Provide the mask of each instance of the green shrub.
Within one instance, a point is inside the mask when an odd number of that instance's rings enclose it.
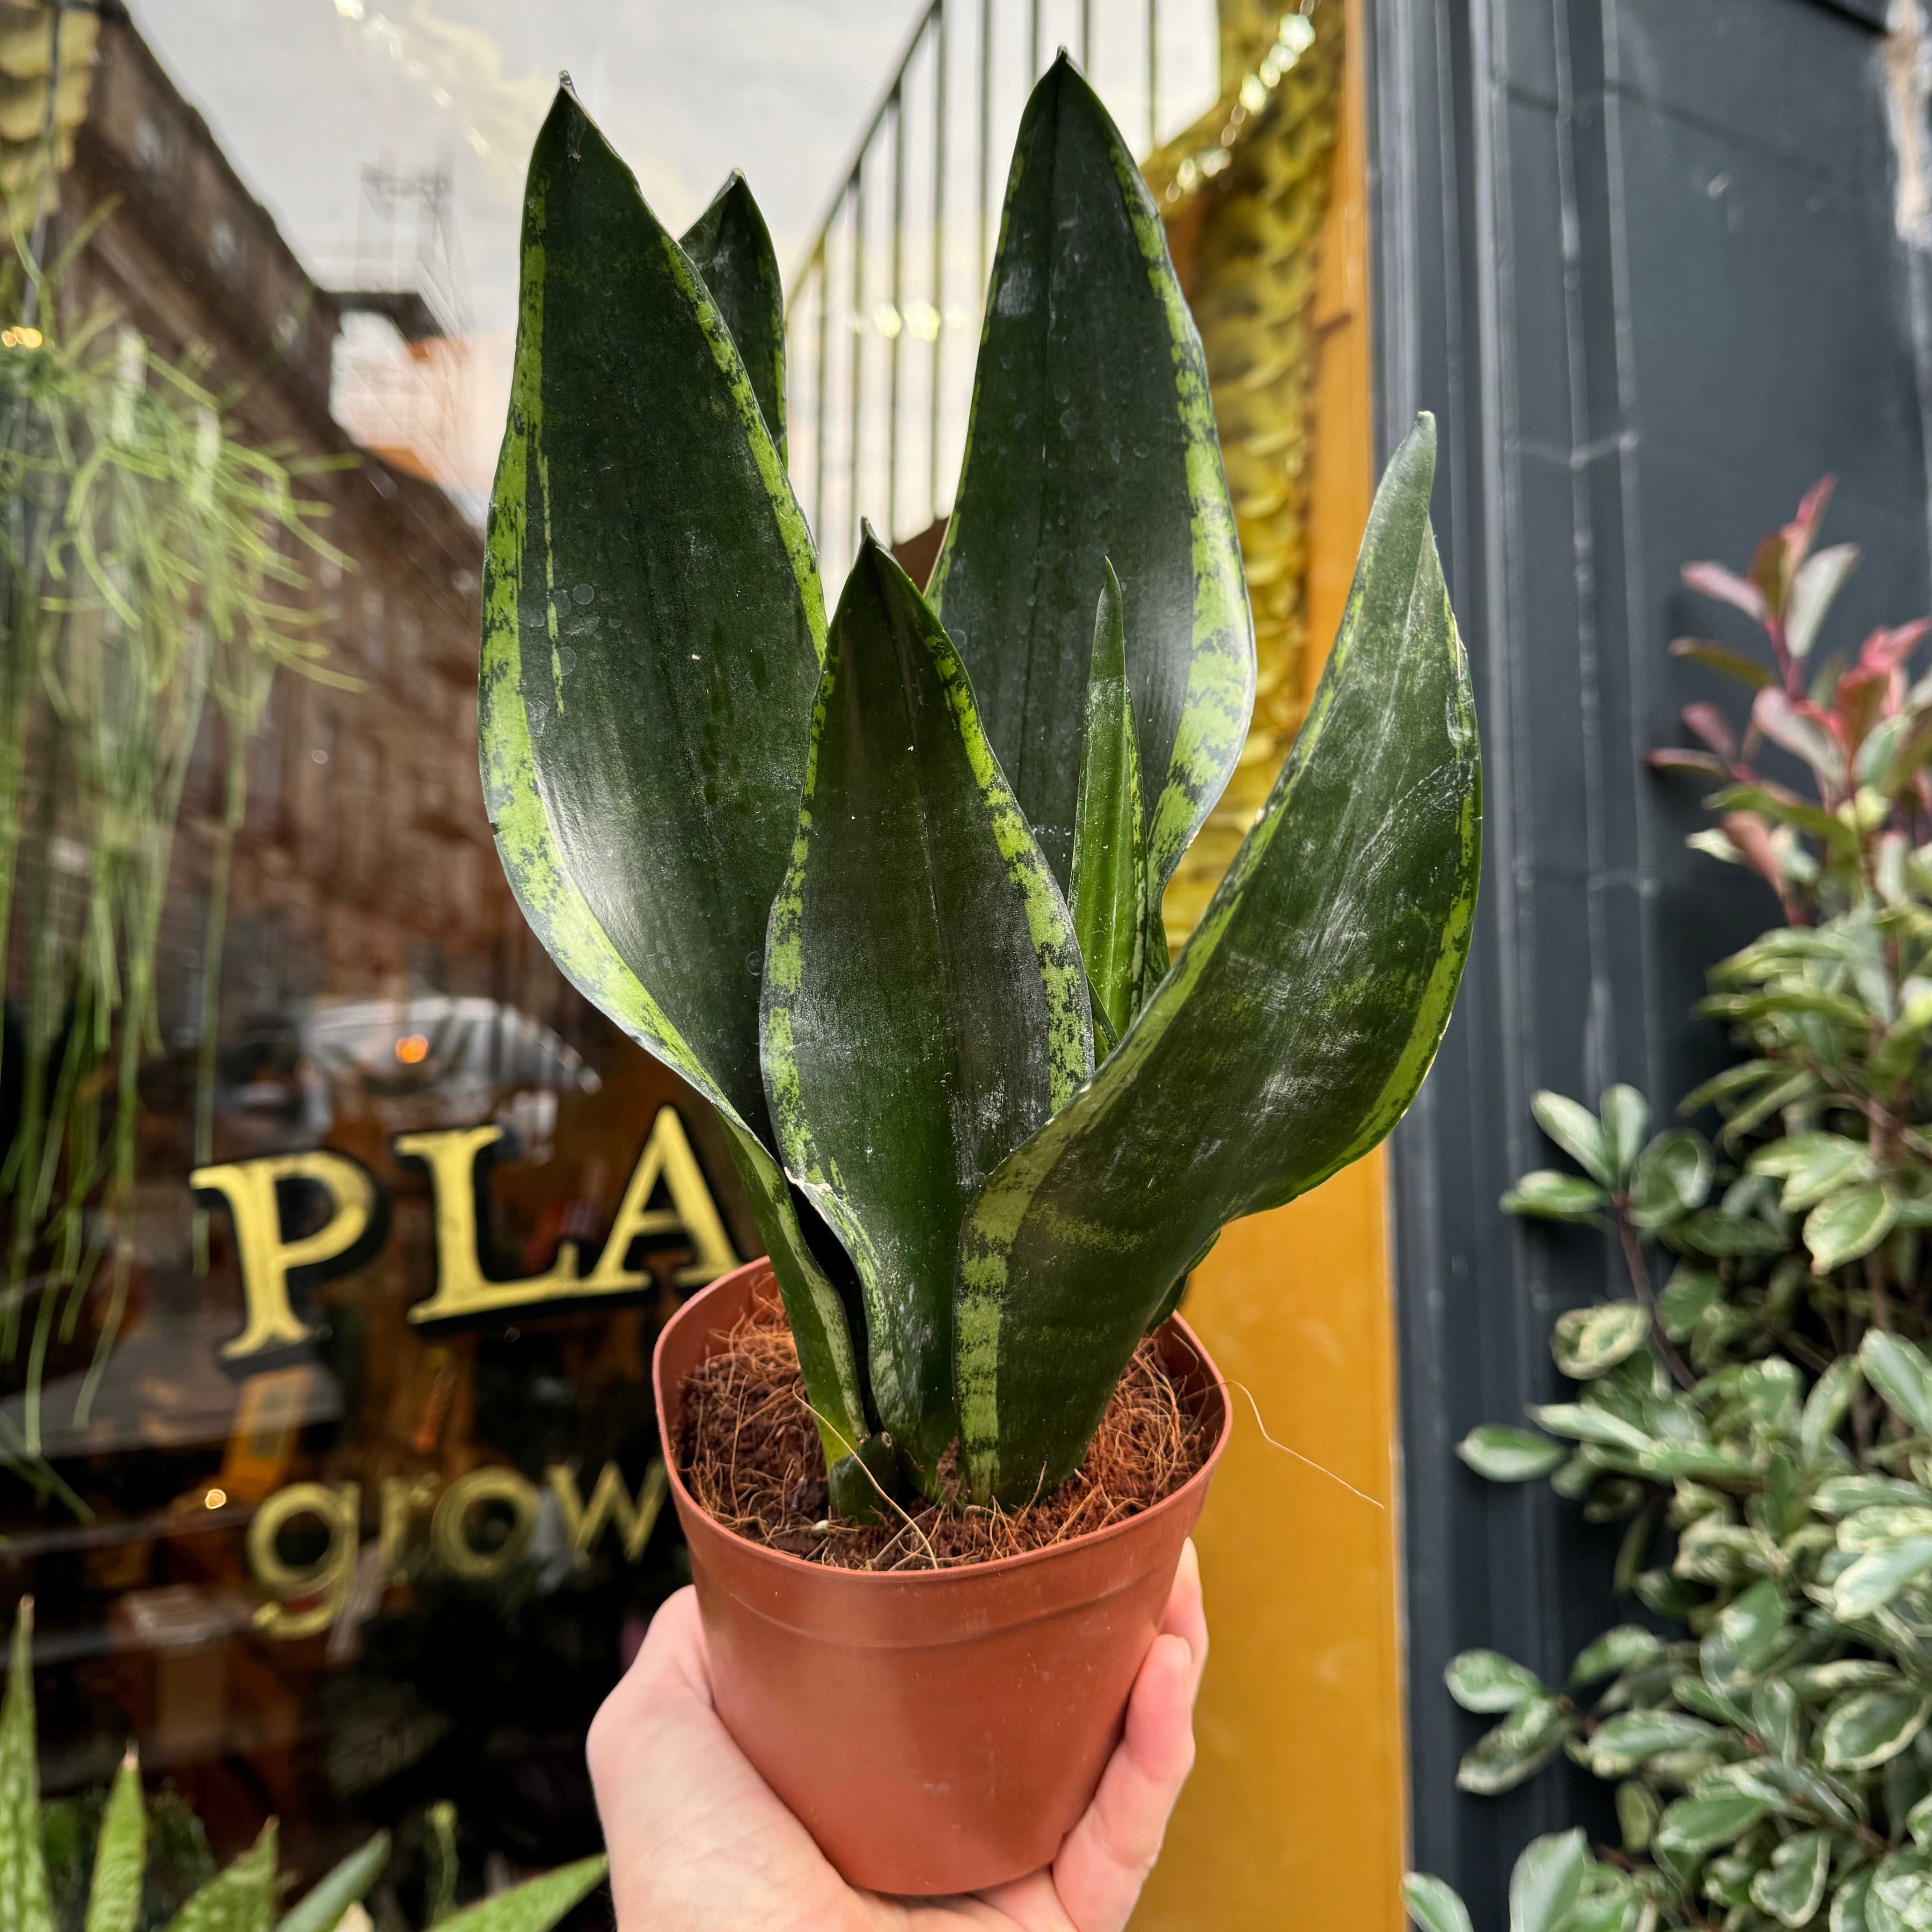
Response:
[[[1534,1427],[1479,1427],[1459,1450],[1477,1472],[1501,1482],[1549,1478],[1592,1520],[1626,1524],[1613,1583],[1685,1636],[1623,1622],[1594,1639],[1558,1685],[1491,1651],[1463,1653],[1447,1672],[1453,1696],[1498,1720],[1462,1760],[1461,1788],[1492,1796],[1520,1784],[1562,1754],[1614,1785],[1621,1843],[1593,1858],[1579,1831],[1532,1844],[1512,1881],[1512,1924],[1521,1932],[1633,1932],[1652,1927],[1924,1932],[1932,1922],[1932,1298],[1922,1231],[1932,1224],[1932,845],[1926,845],[1932,680],[1909,686],[1903,664],[1927,626],[1875,632],[1849,666],[1834,661],[1802,682],[1825,607],[1856,559],[1849,547],[1811,554],[1822,490],[1761,548],[1749,578],[1693,565],[1686,580],[1757,616],[1770,636],[1775,675],[1714,644],[1682,640],[1677,650],[1754,685],[1750,724],[1738,730],[1707,704],[1686,713],[1707,750],[1654,754],[1653,763],[1720,776],[1719,827],[1691,842],[1761,872],[1778,892],[1789,921],[1714,968],[1702,1012],[1729,1024],[1738,1058],[1681,1102],[1681,1114],[1717,1114],[1715,1141],[1681,1125],[1654,1134],[1643,1097],[1613,1086],[1594,1112],[1550,1092],[1535,1096],[1537,1120],[1573,1166],[1525,1174],[1503,1202],[1513,1213],[1602,1228],[1617,1244],[1629,1294],[1562,1316],[1551,1346],[1575,1399],[1532,1409]],[[1411,1878],[1408,1905],[1429,1932],[1468,1926],[1460,1901],[1438,1880]],[[1768,740],[1811,766],[1815,802],[1768,778],[1752,764]]]

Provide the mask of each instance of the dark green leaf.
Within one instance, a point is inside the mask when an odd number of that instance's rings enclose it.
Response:
[[[1377,494],[1347,612],[1309,715],[1274,790],[1173,968],[1111,1056],[1067,1107],[996,1172],[971,1213],[960,1253],[958,1380],[966,1464],[974,1493],[1023,1499],[1074,1468],[1149,1317],[1208,1235],[1228,1220],[1291,1200],[1376,1145],[1408,1106],[1447,1021],[1470,933],[1480,847],[1480,778],[1468,669],[1450,612],[1426,516],[1435,431],[1425,418],[1396,452]]]
[[[1459,1896],[1441,1880],[1429,1875],[1411,1873],[1405,1876],[1402,1886],[1403,1900],[1409,1917],[1422,1932],[1474,1932],[1468,1912]]]
[[[1692,1214],[1670,1227],[1667,1238],[1674,1244],[1712,1258],[1768,1256],[1782,1252],[1785,1242],[1776,1230],[1753,1217],[1717,1209],[1706,1209]]]
[[[1624,1624],[1609,1630],[1592,1642],[1576,1658],[1568,1679],[1569,1688],[1577,1690],[1655,1658],[1660,1652],[1660,1641],[1653,1633],[1639,1626]]]
[[[350,1905],[362,1898],[388,1863],[390,1846],[389,1833],[380,1831],[326,1874],[277,1924],[275,1932],[334,1932]]]
[[[1576,1380],[1592,1379],[1603,1375],[1643,1348],[1650,1334],[1650,1318],[1641,1304],[1633,1301],[1617,1301],[1566,1312],[1556,1322],[1551,1343],[1553,1360],[1563,1374]]]
[[[1221,792],[1245,736],[1255,676],[1251,627],[1199,338],[1167,256],[1162,224],[1130,152],[1098,99],[1063,55],[1035,88],[1020,122],[988,296],[963,467],[930,593],[969,669],[991,741],[1058,878],[1066,880],[1071,862],[1088,638],[1108,555],[1120,572],[1126,606],[1125,651],[1148,801],[1147,843],[1153,904],[1182,851]]]
[[[1807,1216],[1802,1232],[1804,1242],[1811,1254],[1813,1273],[1821,1276],[1870,1252],[1882,1241],[1895,1221],[1895,1205],[1888,1192],[1874,1183],[1843,1188],[1821,1202]]]
[[[1635,1163],[1628,1192],[1631,1221],[1646,1232],[1666,1226],[1702,1206],[1708,1194],[1714,1171],[1714,1158],[1708,1142],[1693,1131],[1680,1129],[1666,1131],[1648,1143]]]
[[[1832,1840],[1825,1832],[1798,1832],[1781,1843],[1773,1851],[1771,1864],[1753,1878],[1749,1891],[1751,1900],[1760,1910],[1787,1927],[1795,1928],[1808,1924],[1822,1904],[1830,1865]]]
[[[488,518],[479,716],[483,794],[507,878],[530,923],[566,977],[623,1030],[691,1082],[762,1154],[764,1181],[776,1174],[758,1052],[758,1007],[768,914],[789,857],[824,637],[823,601],[809,535],[722,313],[598,131],[567,91],[560,93],[533,148],[524,208],[519,322],[509,414]],[[828,1311],[798,1299],[780,1270],[814,1406],[852,1418],[862,1411],[831,1365],[852,1355],[850,1337],[821,1332]]]
[[[712,202],[681,239],[681,245],[695,266],[732,338],[762,417],[782,463],[786,454],[785,354],[783,283],[777,260],[764,218],[741,175],[734,171]]]
[[[1549,1474],[1564,1460],[1566,1452],[1561,1445],[1534,1432],[1502,1425],[1482,1425],[1472,1430],[1456,1447],[1456,1454],[1477,1473],[1493,1481],[1521,1482]]]
[[[1894,1690],[1876,1688],[1854,1692],[1832,1706],[1820,1726],[1818,1748],[1825,1768],[1836,1771],[1864,1771],[1883,1763],[1909,1745],[1924,1726],[1932,1706],[1932,1695],[1913,1687]]]
[[[1066,1101],[1092,1067],[1092,1042],[1084,982],[1066,906],[983,735],[957,652],[908,578],[868,532],[834,619],[791,866],[772,908],[765,986],[764,1043],[771,1108],[789,1174],[840,1236],[864,1290],[871,1391],[883,1426],[929,1482],[955,1434],[951,1279],[962,1216],[984,1176]]]
[[[1531,1112],[1545,1134],[1580,1166],[1606,1191],[1618,1184],[1614,1160],[1603,1124],[1590,1111],[1574,1100],[1549,1090],[1540,1090],[1531,1096]]]
[[[1140,767],[1125,668],[1122,596],[1111,561],[1107,561],[1092,644],[1068,901],[1092,998],[1096,1036],[1104,1053],[1118,1042],[1140,1001],[1144,930],[1149,914]]]
[[[1510,1932],[1552,1932],[1579,1899],[1591,1861],[1583,1831],[1576,1829],[1534,1839],[1516,1861],[1510,1883]]]
[[[1453,1659],[1444,1673],[1445,1684],[1454,1700],[1464,1709],[1477,1713],[1511,1712],[1531,1699],[1547,1695],[1540,1680],[1525,1667],[1494,1651],[1479,1649],[1462,1652]]]
[[[1722,1302],[1724,1292],[1721,1279],[1716,1274],[1687,1263],[1680,1263],[1658,1298],[1657,1313],[1660,1324],[1672,1341],[1682,1342],[1690,1336],[1707,1310]]]
[[[116,1772],[100,1826],[85,1922],[85,1932],[134,1932],[140,1920],[146,1853],[146,1820],[139,1766],[131,1748]],[[293,1932],[318,1932],[317,1928],[296,1927]],[[319,1932],[332,1932],[333,1921]]]
[[[1500,1204],[1507,1212],[1532,1217],[1574,1221],[1593,1220],[1610,1202],[1606,1191],[1587,1179],[1551,1170],[1534,1170],[1522,1175],[1515,1187],[1501,1196]]]

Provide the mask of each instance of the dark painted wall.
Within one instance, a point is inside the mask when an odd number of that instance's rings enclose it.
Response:
[[[1928,608],[1925,444],[1915,332],[1918,262],[1897,238],[1874,0],[1369,0],[1381,444],[1389,448],[1418,407],[1435,410],[1443,429],[1437,528],[1478,684],[1488,774],[1486,868],[1477,944],[1450,1036],[1396,1148],[1415,1862],[1466,1888],[1478,1927],[1503,1924],[1505,1874],[1528,1836],[1609,1814],[1605,1791],[1565,1765],[1501,1802],[1458,1796],[1455,1762],[1482,1726],[1450,1704],[1440,1673],[1456,1649],[1492,1644],[1551,1674],[1619,1612],[1608,1592],[1615,1532],[1591,1530],[1544,1488],[1493,1490],[1461,1467],[1451,1447],[1470,1426],[1561,1396],[1546,1340],[1557,1312],[1615,1286],[1603,1244],[1514,1223],[1494,1203],[1517,1172],[1551,1160],[1527,1112],[1539,1086],[1591,1097],[1614,1078],[1639,1084],[1661,1114],[1722,1055],[1722,1037],[1687,1014],[1708,963],[1776,917],[1775,904],[1748,876],[1684,850],[1701,818],[1694,783],[1651,775],[1640,760],[1651,744],[1682,742],[1680,706],[1728,690],[1665,652],[1673,634],[1750,635],[1678,586],[1681,562],[1711,556],[1738,564],[1822,472],[1841,478],[1826,531],[1867,548],[1827,643]]]

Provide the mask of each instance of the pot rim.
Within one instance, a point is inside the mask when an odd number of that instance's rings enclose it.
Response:
[[[1218,1425],[1213,1442],[1200,1468],[1183,1484],[1146,1508],[1102,1528],[1011,1556],[932,1568],[877,1570],[823,1565],[753,1540],[720,1521],[692,1494],[684,1483],[676,1450],[663,1428],[667,1408],[663,1367],[666,1343],[675,1328],[692,1316],[713,1296],[755,1270],[764,1274],[775,1294],[776,1280],[768,1256],[759,1256],[707,1284],[681,1306],[660,1331],[653,1348],[652,1382],[658,1411],[661,1454],[681,1517],[689,1511],[744,1553],[784,1570],[801,1571],[857,1586],[933,1587],[1016,1571],[1102,1545],[1137,1531],[1204,1491],[1231,1435],[1233,1409],[1226,1381],[1200,1339],[1178,1313],[1170,1316],[1162,1330],[1171,1328],[1204,1370],[1206,1382],[1198,1394],[1197,1415],[1211,1399],[1219,1404]]]

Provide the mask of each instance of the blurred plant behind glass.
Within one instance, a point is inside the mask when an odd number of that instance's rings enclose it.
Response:
[[[1923,1231],[1932,1225],[1932,678],[1911,683],[1906,667],[1925,622],[1873,632],[1854,658],[1810,666],[1824,612],[1857,560],[1852,548],[1813,548],[1829,485],[1820,485],[1741,577],[1710,563],[1687,568],[1686,582],[1748,612],[1767,632],[1774,670],[1703,640],[1672,648],[1751,687],[1750,721],[1741,730],[1708,704],[1684,713],[1706,750],[1659,752],[1652,763],[1718,776],[1719,828],[1691,842],[1759,872],[1778,893],[1787,921],[1714,968],[1702,1012],[1730,1026],[1736,1060],[1683,1100],[1681,1115],[1716,1111],[1715,1139],[1681,1126],[1651,1136],[1647,1102],[1628,1086],[1609,1088],[1595,1112],[1551,1092],[1534,1097],[1537,1123],[1574,1166],[1526,1174],[1502,1202],[1511,1212],[1609,1233],[1628,1292],[1560,1317],[1551,1347],[1576,1397],[1530,1411],[1537,1429],[1478,1427],[1459,1450],[1477,1473],[1501,1482],[1548,1477],[1591,1520],[1626,1524],[1612,1586],[1652,1614],[1603,1632],[1556,1685],[1494,1651],[1464,1652],[1447,1672],[1451,1695],[1496,1721],[1463,1759],[1458,1784],[1477,1795],[1507,1792],[1563,1754],[1615,1785],[1621,1843],[1591,1850],[1581,1830],[1536,1840],[1511,1880],[1511,1924],[1525,1932],[1636,1932],[1652,1926],[1898,1932],[1932,1925],[1932,1292]],[[1463,1932],[1468,1916],[1439,1880],[1414,1876],[1405,1895],[1425,1932]],[[1769,742],[1810,768],[1815,801],[1763,774],[1755,761]]]
[[[322,506],[298,494],[302,460],[235,441],[225,416],[234,397],[203,387],[197,364],[168,363],[105,309],[74,320],[62,315],[61,275],[92,232],[92,225],[44,272],[22,244],[0,284],[0,932],[5,932],[5,1025],[0,1045],[0,1190],[8,1214],[0,1360],[25,1382],[22,1424],[0,1418],[0,1462],[86,1514],[42,1455],[40,1394],[51,1345],[89,1351],[75,1419],[83,1424],[126,1305],[130,1265],[119,1224],[135,1176],[140,1064],[158,1046],[155,960],[171,856],[197,742],[218,730],[221,776],[201,964],[196,1158],[209,1159],[219,968],[232,846],[246,809],[246,751],[278,668],[343,685],[311,634],[326,614],[306,604],[311,557],[346,563],[317,533]]]

